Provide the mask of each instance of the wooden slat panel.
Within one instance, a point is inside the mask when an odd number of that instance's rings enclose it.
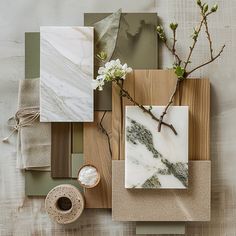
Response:
[[[85,164],[92,164],[96,166],[101,175],[101,181],[98,186],[92,189],[85,189],[86,208],[111,208],[111,164],[112,158],[110,154],[106,135],[102,133],[100,129],[98,128],[98,124],[103,116],[104,112],[95,112],[94,123],[84,123],[84,135],[83,133],[84,141],[84,156]],[[107,131],[111,137],[111,128],[112,112],[106,112],[105,116],[102,123],[104,127]]]
[[[152,72],[151,70],[149,76],[152,81],[151,89],[152,89],[151,97],[152,99],[152,104],[155,105],[166,105],[172,93],[176,83],[176,79],[175,75],[172,70],[153,70]],[[175,97],[174,102],[175,105],[180,105],[179,102],[179,95],[178,93]]]
[[[176,94],[174,104],[177,105],[185,105],[189,106],[190,115],[189,126],[189,160],[210,160],[209,147],[210,112],[210,84],[208,79],[188,79],[181,84],[179,92]],[[125,81],[127,84],[130,80],[130,85],[129,90],[132,95],[138,102],[144,105],[166,105],[173,90],[176,83],[176,78],[172,70],[135,70]],[[113,85],[113,109],[112,130],[113,140],[112,138],[113,146],[113,159],[115,160],[124,159],[124,126],[121,125],[121,119],[123,122],[120,106],[120,101],[118,98],[118,91]],[[126,103],[123,101],[123,111]],[[132,86],[134,86],[134,90],[133,90]]]
[[[54,123],[54,121],[51,126],[51,176],[54,178],[67,178],[71,177],[71,123],[64,123],[58,122]]]
[[[210,143],[210,83],[208,79],[192,79],[184,81],[182,85],[180,90],[182,94],[181,99],[181,105],[189,105],[189,160],[210,160],[210,147],[209,149]]]

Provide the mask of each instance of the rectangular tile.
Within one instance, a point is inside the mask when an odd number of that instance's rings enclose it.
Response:
[[[134,69],[156,69],[158,66],[158,43],[156,31],[155,29],[158,21],[156,13],[122,13],[120,22],[120,26],[117,39],[116,46],[112,59],[120,59],[122,63],[126,63]],[[95,91],[95,110],[100,111],[108,110],[112,110],[112,89],[110,85],[109,85],[104,88],[103,92]],[[109,13],[84,13],[84,24],[87,26],[91,26],[95,23],[103,19],[109,15]]]
[[[84,163],[84,161],[83,154],[79,153],[75,154],[77,153],[72,153],[71,156],[71,177],[77,179],[78,176],[78,172],[80,168],[81,168]]]
[[[40,33],[38,32],[26,32],[25,35],[25,75],[26,79],[31,79],[36,78],[40,76]],[[83,153],[83,124],[78,122],[72,124],[72,153]]]
[[[40,76],[40,37],[39,32],[26,32],[25,35],[25,77],[26,79],[31,78],[39,78]]]
[[[185,234],[185,223],[179,222],[136,222],[136,233],[137,235],[144,234],[166,234]]]
[[[152,188],[158,189],[159,188],[164,189],[168,188],[177,189],[184,189],[188,187],[188,106],[171,106],[164,120],[173,125],[178,133],[177,137],[170,129],[163,127],[161,132],[157,132],[157,122],[150,117],[147,113],[144,113],[138,106],[126,106],[125,115],[125,188],[143,188],[147,189]],[[152,106],[151,112],[159,118],[164,108],[163,106]],[[150,106],[146,106],[147,110]]]
[[[54,178],[67,178],[71,177],[71,123],[67,123],[53,122],[51,125],[51,176]]]
[[[93,78],[93,41],[94,39],[92,27],[41,27],[40,30],[40,110],[41,115],[39,120],[42,122],[89,122],[93,121],[93,91],[91,82]]]
[[[25,171],[25,192],[26,196],[32,196],[45,197],[51,189],[61,184],[70,184],[76,187],[82,192],[83,192],[83,188],[81,188],[77,180],[75,179],[53,179],[51,176],[51,172],[45,171]]]
[[[189,161],[189,188],[182,190],[166,190],[162,189],[158,190],[146,189],[127,189],[124,187],[125,183],[125,163],[121,160],[116,161],[112,161],[112,219],[116,221],[170,221],[168,222],[177,221],[210,221],[211,203],[211,161]]]
[[[83,153],[83,123],[80,123],[76,122],[78,123],[73,123],[72,126],[72,153]]]
[[[85,163],[89,163],[94,165],[98,170],[101,176],[101,180],[98,186],[92,189],[85,189],[86,207],[89,208],[111,208],[111,192],[112,188],[111,186],[112,174],[111,170],[112,158],[109,150],[108,139],[106,135],[101,131],[99,124],[103,117],[102,125],[106,130],[111,139],[111,128],[112,112],[99,112],[95,112],[94,122],[90,123],[84,123],[84,158]]]
[[[210,140],[210,83],[208,79],[201,78],[203,79],[189,79],[183,82],[180,86],[179,93],[176,94],[174,101],[174,105],[189,106],[189,160],[210,160],[210,148],[209,144]],[[168,101],[176,82],[176,77],[172,70],[134,70],[126,79],[124,83],[124,88],[129,91],[136,101],[144,105],[166,105]],[[113,86],[113,90],[112,94],[113,98],[112,103],[113,110],[112,128],[112,136],[113,160],[124,159],[124,123],[125,105],[133,105],[125,98],[120,99],[119,92],[116,86]]]

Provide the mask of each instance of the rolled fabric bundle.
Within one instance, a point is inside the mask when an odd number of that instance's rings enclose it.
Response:
[[[45,200],[45,208],[50,218],[54,221],[60,224],[68,224],[73,222],[77,220],[81,215],[84,209],[85,203],[84,197],[83,196],[77,188],[71,185],[67,184],[62,184],[64,185],[59,185],[52,189],[48,194]]]

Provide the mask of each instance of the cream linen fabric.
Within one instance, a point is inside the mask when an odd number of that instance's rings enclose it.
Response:
[[[24,126],[19,128],[17,144],[17,167],[21,169],[49,170],[50,170],[51,158],[51,123],[40,123],[38,118],[26,126]],[[39,107],[39,79],[25,79],[20,81],[19,85],[18,106],[18,110],[21,110],[25,108]],[[25,118],[20,118],[19,121],[20,122]]]

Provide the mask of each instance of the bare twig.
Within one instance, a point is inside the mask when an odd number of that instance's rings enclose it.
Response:
[[[208,11],[208,5],[206,4],[202,4],[200,0],[198,2],[199,8],[200,6],[201,14],[202,18],[199,25],[197,29],[194,30],[194,33],[192,37],[193,38],[193,42],[190,48],[189,55],[188,53],[187,59],[184,63],[183,67],[181,67],[181,63],[179,64],[179,68],[178,68],[180,72],[184,72],[182,76],[178,78],[176,85],[167,105],[166,105],[162,114],[160,117],[158,128],[159,133],[161,130],[161,126],[165,115],[166,115],[169,108],[172,104],[174,100],[174,97],[179,87],[180,82],[185,79],[187,79],[189,75],[198,69],[211,63],[216,60],[220,56],[223,51],[225,47],[225,45],[224,44],[218,54],[214,57],[213,50],[213,46],[210,33],[209,31],[207,19],[209,15],[217,11],[218,6],[214,5],[211,10],[212,11]],[[198,40],[199,35],[202,29],[203,25],[205,25],[205,33],[206,33],[209,44],[210,55],[210,59],[202,64],[189,71],[187,71],[188,64],[192,63],[191,62],[190,60],[195,47]],[[175,34],[175,30],[172,28],[174,36],[174,41],[172,49],[167,45],[167,39],[165,35],[164,31],[162,27],[160,27],[159,30],[161,29],[162,39],[165,45],[168,49],[173,55],[176,54],[175,44],[176,42]],[[178,74],[176,70],[176,74],[178,77]],[[179,57],[179,61],[183,61],[180,59]]]
[[[174,101],[174,97],[179,87],[180,81],[182,80],[178,79],[177,79],[175,87],[171,96],[168,103],[165,108],[161,116],[160,117],[158,127],[158,132],[162,131],[161,130],[161,126],[163,123],[163,119],[164,117],[167,113],[167,111]]]
[[[176,30],[173,30],[173,44],[172,49],[173,53],[176,53],[176,48],[175,48],[177,40],[176,39]]]
[[[209,30],[207,20],[204,16],[204,14],[202,11],[202,15],[204,19],[205,30],[206,28],[205,33],[206,33],[209,44],[210,56],[212,60],[214,58],[213,53],[213,47],[210,32],[209,34]]]
[[[104,112],[100,121],[98,124],[98,126],[102,132],[102,133],[106,135],[109,149],[110,155],[112,159],[112,151],[111,146],[110,137],[107,131],[104,127],[102,123],[103,123],[103,120],[107,112],[108,111],[104,111]]]
[[[190,50],[188,55],[187,58],[187,59],[184,64],[184,69],[186,70],[187,67],[190,62],[191,57],[194,49],[196,45],[198,37],[203,25],[203,23],[205,19],[204,17],[203,17],[199,25],[197,30],[195,31],[196,37],[193,38],[193,43],[191,47],[190,45]]]
[[[134,100],[128,92],[128,90],[127,92],[119,82],[118,80],[114,80],[115,84],[119,87],[122,92],[121,96],[125,97],[130,100],[133,104],[137,106],[144,112],[150,115],[150,117],[154,120],[159,123],[159,119],[152,113],[150,109],[145,108],[145,107]],[[168,127],[173,131],[175,135],[177,135],[177,131],[175,129],[172,124],[169,124],[165,122],[162,122],[162,124]]]
[[[177,60],[177,64],[180,65],[182,61],[181,60],[177,53],[176,54],[176,50],[174,51],[173,52],[171,48],[168,44],[166,40],[164,43],[166,47],[176,59]]]
[[[224,44],[218,54],[208,61],[196,67],[190,71],[185,73],[187,74],[186,75],[187,77],[192,73],[198,69],[200,69],[200,68],[209,64],[216,60],[219,56],[220,58],[220,56],[223,51],[225,47],[225,46]]]

